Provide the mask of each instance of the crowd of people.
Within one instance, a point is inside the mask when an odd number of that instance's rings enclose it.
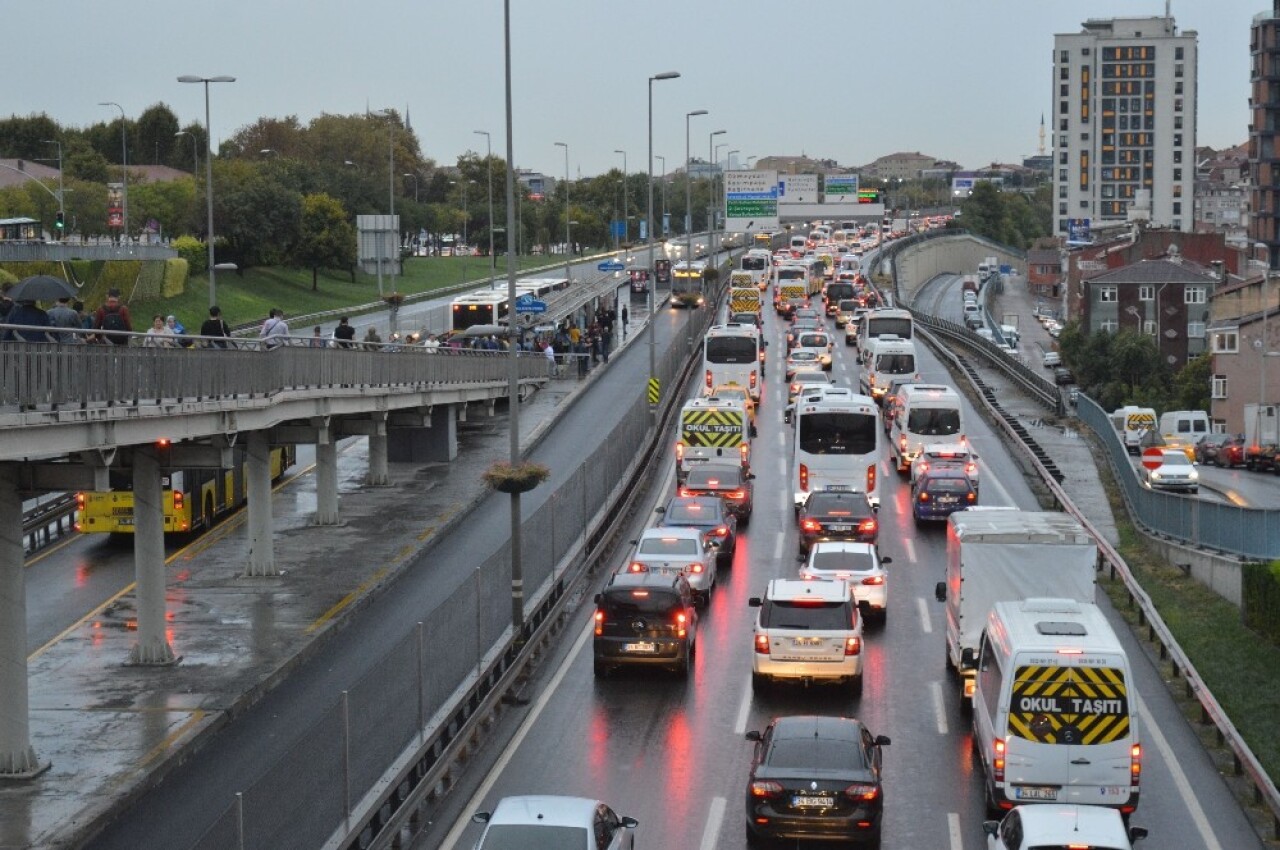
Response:
[[[191,335],[175,315],[154,314],[147,329],[135,329],[134,321],[118,290],[111,290],[102,306],[90,312],[81,301],[66,297],[58,299],[55,306],[45,311],[34,301],[14,301],[9,295],[10,283],[0,289],[0,325],[20,325],[0,331],[0,341],[132,345],[154,348],[199,347],[203,348],[254,347],[269,351],[283,346],[303,346],[315,348],[358,348],[385,351],[455,352],[468,351],[499,353],[510,351],[511,339],[498,335],[434,334],[424,330],[403,335],[395,331],[384,341],[374,325],[368,326],[360,342],[348,316],[341,317],[333,331],[327,335],[319,325],[313,327],[310,336],[294,336],[282,309],[273,307],[259,329],[256,340],[235,339],[218,306],[211,306],[197,336]],[[563,376],[570,366],[583,376],[596,364],[606,362],[616,344],[615,329],[620,315],[611,307],[601,307],[592,316],[564,318],[553,330],[525,331],[514,344],[523,352],[544,354],[552,375]],[[624,305],[621,312],[621,335],[625,337],[629,309]]]

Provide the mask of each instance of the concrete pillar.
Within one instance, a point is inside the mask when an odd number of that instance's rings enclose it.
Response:
[[[0,467],[0,779],[23,779],[32,777],[42,771],[30,742],[25,587],[25,568],[22,529],[22,500],[18,490],[17,466],[3,463]]]
[[[337,457],[337,445],[329,429],[321,429],[319,441],[316,446],[316,484],[317,510],[312,521],[313,525],[327,526],[339,524]]]
[[[247,576],[271,576],[278,575],[274,559],[273,522],[272,509],[270,447],[265,431],[254,431],[249,434],[247,442],[247,484],[248,498],[247,507],[250,542],[249,562],[246,571]]]
[[[163,497],[159,462],[153,448],[149,446],[139,446],[134,450],[133,469],[133,499],[137,632],[137,638],[131,650],[128,663],[132,665],[170,665],[177,661],[166,635],[166,596]]]
[[[375,420],[374,432],[368,437],[368,462],[369,466],[366,484],[373,486],[385,486],[389,484],[388,458],[388,442],[385,417]]]
[[[395,439],[388,442],[388,452],[391,462],[451,462],[458,454],[456,422],[458,405],[435,405],[431,410],[431,426],[418,428],[412,427],[396,428]]]

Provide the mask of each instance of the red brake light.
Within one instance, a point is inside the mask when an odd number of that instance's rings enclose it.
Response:
[[[848,786],[843,792],[846,797],[856,802],[868,802],[876,800],[880,794],[880,790],[878,786],[858,783]]]
[[[918,501],[922,503],[929,501],[929,494],[926,492],[921,492],[918,497]]]
[[[799,483],[801,491],[807,492],[809,488],[809,471],[807,465],[803,463],[799,465]]]
[[[757,375],[754,370],[749,377],[749,384],[751,388],[755,388],[757,384]]]
[[[906,436],[900,436],[900,448],[905,451],[907,442]]]
[[[866,480],[867,478],[867,494],[873,493],[876,487],[877,479],[877,469],[875,464],[872,464],[867,467]]]
[[[753,797],[762,798],[770,798],[778,796],[782,794],[784,789],[781,784],[775,781],[753,781],[751,785],[751,793]]]
[[[647,567],[644,563],[638,562],[633,562],[628,565],[627,571],[633,573],[647,572]]]
[[[86,495],[82,492],[78,492],[75,496],[77,507],[80,509],[84,509],[87,499]]]
[[[729,532],[728,526],[718,526],[714,531],[715,536],[720,537],[727,537]]]
[[[677,442],[676,447],[676,457],[678,462],[682,462],[684,451],[684,444],[681,442]]]
[[[871,533],[876,532],[878,528],[878,522],[874,519],[868,519],[863,521],[859,525],[859,531],[866,533]]]
[[[736,490],[728,493],[727,496],[728,498],[736,500],[740,500],[745,499],[746,495],[745,490]]]
[[[861,639],[858,637],[850,637],[845,640],[844,652],[845,656],[854,656],[859,655],[861,647]]]
[[[748,443],[744,443],[740,444],[740,453],[743,463],[745,464],[747,459],[749,447]]]
[[[968,502],[976,502],[976,494],[972,492],[969,492],[966,497]]]
[[[817,532],[821,530],[821,525],[817,520],[809,519],[802,520],[801,526],[802,530],[810,532]]]
[[[705,373],[705,378],[707,388],[712,388],[712,371],[708,369]]]
[[[754,639],[754,648],[756,653],[769,655],[769,640],[767,635],[763,634],[757,634]]]
[[[876,586],[883,585],[885,580],[883,576],[873,576],[862,579],[861,583],[862,585],[871,586]]]
[[[182,511],[184,504],[184,494],[179,490],[173,490],[173,507],[175,511]]]
[[[677,632],[677,636],[682,638],[686,636],[687,632],[687,615],[682,612],[676,615],[675,622]]]
[[[1142,766],[1141,763],[1141,744],[1135,744],[1131,746],[1131,786],[1136,788],[1139,784]]]
[[[687,497],[691,495],[691,494],[688,488],[682,486],[679,490],[679,495],[683,497]]]
[[[923,474],[927,472],[929,468],[929,464],[926,462],[921,462],[918,468],[918,474]]]
[[[972,475],[977,472],[976,464],[970,461],[965,468],[966,474]]]
[[[702,574],[704,571],[704,566],[701,562],[692,564],[690,569],[691,573],[696,574]]]
[[[594,615],[595,627],[594,631],[595,635],[602,635],[603,631],[604,615],[602,610],[597,609]]]
[[[993,762],[993,768],[994,778],[996,782],[1004,782],[1005,759],[1004,757],[1005,751],[1005,741],[1001,738],[996,738],[993,742],[994,755]]]

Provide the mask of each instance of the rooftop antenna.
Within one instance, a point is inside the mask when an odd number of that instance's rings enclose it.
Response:
[[[1045,122],[1044,113],[1042,112],[1039,131],[1039,144],[1038,153],[1041,157],[1045,155]]]

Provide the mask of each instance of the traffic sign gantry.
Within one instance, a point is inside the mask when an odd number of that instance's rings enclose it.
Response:
[[[1164,457],[1162,448],[1157,447],[1149,447],[1144,450],[1142,456],[1142,465],[1149,470],[1154,470],[1159,468],[1163,463]]]

